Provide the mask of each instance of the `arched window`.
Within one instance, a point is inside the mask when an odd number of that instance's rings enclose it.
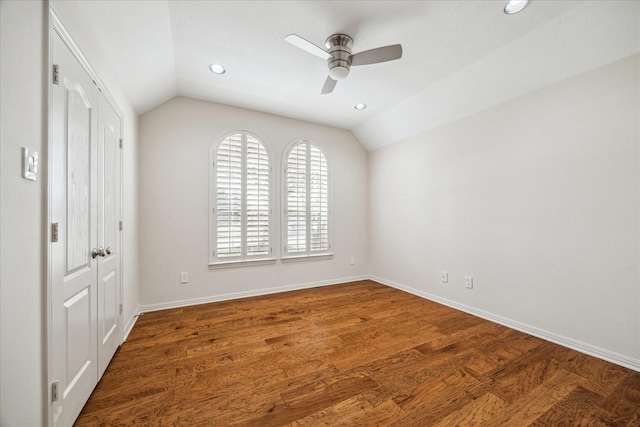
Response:
[[[272,220],[272,170],[269,150],[259,138],[245,131],[239,131],[228,135],[214,147],[212,154],[211,192],[210,201],[211,205],[210,258],[211,263],[220,263],[268,259],[272,258],[273,225]]]
[[[328,254],[331,248],[330,235],[329,183],[329,168],[325,155],[318,146],[308,141],[298,141],[288,150],[284,164],[285,170],[284,176],[285,192],[284,202],[285,206],[285,242],[284,257],[309,256],[319,254]]]

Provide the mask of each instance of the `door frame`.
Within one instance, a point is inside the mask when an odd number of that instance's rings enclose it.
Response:
[[[53,127],[53,67],[54,63],[53,52],[54,37],[59,36],[91,78],[95,83],[117,115],[120,122],[120,142],[124,135],[123,113],[89,62],[64,26],[52,7],[48,7],[49,22],[47,35],[48,47],[48,67],[45,73],[47,84],[48,110],[47,153],[53,152],[53,135],[51,131]],[[46,279],[46,351],[47,357],[46,392],[47,426],[53,426],[52,384],[56,379],[52,378],[53,366],[53,358],[52,343],[54,339],[52,324],[52,275],[52,229],[51,225],[53,216],[52,211],[52,198],[53,190],[51,186],[53,181],[50,156],[47,156],[47,192],[46,241],[45,245],[47,262]],[[120,230],[118,252],[120,256],[118,261],[119,277],[120,304],[124,304],[124,238],[122,230]],[[121,150],[119,161],[120,165],[118,194],[119,204],[117,215],[121,224],[122,222],[124,207],[123,153]],[[119,314],[120,318],[119,329],[121,340],[124,340],[124,317],[122,309]]]

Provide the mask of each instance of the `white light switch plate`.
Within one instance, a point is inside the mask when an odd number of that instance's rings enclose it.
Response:
[[[39,155],[37,151],[33,151],[27,148],[28,147],[23,147],[23,177],[26,179],[33,180],[37,180],[38,160]]]
[[[473,278],[469,276],[466,276],[465,279],[465,287],[471,289],[473,288]]]

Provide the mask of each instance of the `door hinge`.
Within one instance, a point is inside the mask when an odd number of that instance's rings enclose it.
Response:
[[[53,84],[58,85],[59,85],[59,66],[58,64],[54,64],[53,67]]]
[[[55,402],[59,400],[59,381],[54,381],[51,386],[51,398],[52,402]]]
[[[120,303],[119,306],[119,314],[122,315],[123,313],[123,303]]]
[[[123,138],[120,138],[119,141],[119,148],[122,149],[123,147]]]
[[[51,241],[54,242],[58,242],[59,237],[58,228],[58,223],[52,223],[51,226]]]
[[[119,231],[122,231],[123,229],[123,221],[119,221]]]

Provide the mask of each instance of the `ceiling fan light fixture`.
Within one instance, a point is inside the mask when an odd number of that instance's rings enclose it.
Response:
[[[209,68],[211,72],[217,75],[220,75],[225,74],[226,70],[222,65],[218,64],[211,64]]]
[[[345,79],[348,75],[350,70],[348,67],[339,65],[334,67],[329,70],[329,75],[332,79],[337,80],[341,80]]]
[[[359,103],[354,106],[354,108],[357,110],[363,110],[367,108],[367,105],[363,103]]]
[[[519,12],[526,8],[530,3],[530,0],[510,0],[504,8],[504,13],[507,14],[514,14]]]

